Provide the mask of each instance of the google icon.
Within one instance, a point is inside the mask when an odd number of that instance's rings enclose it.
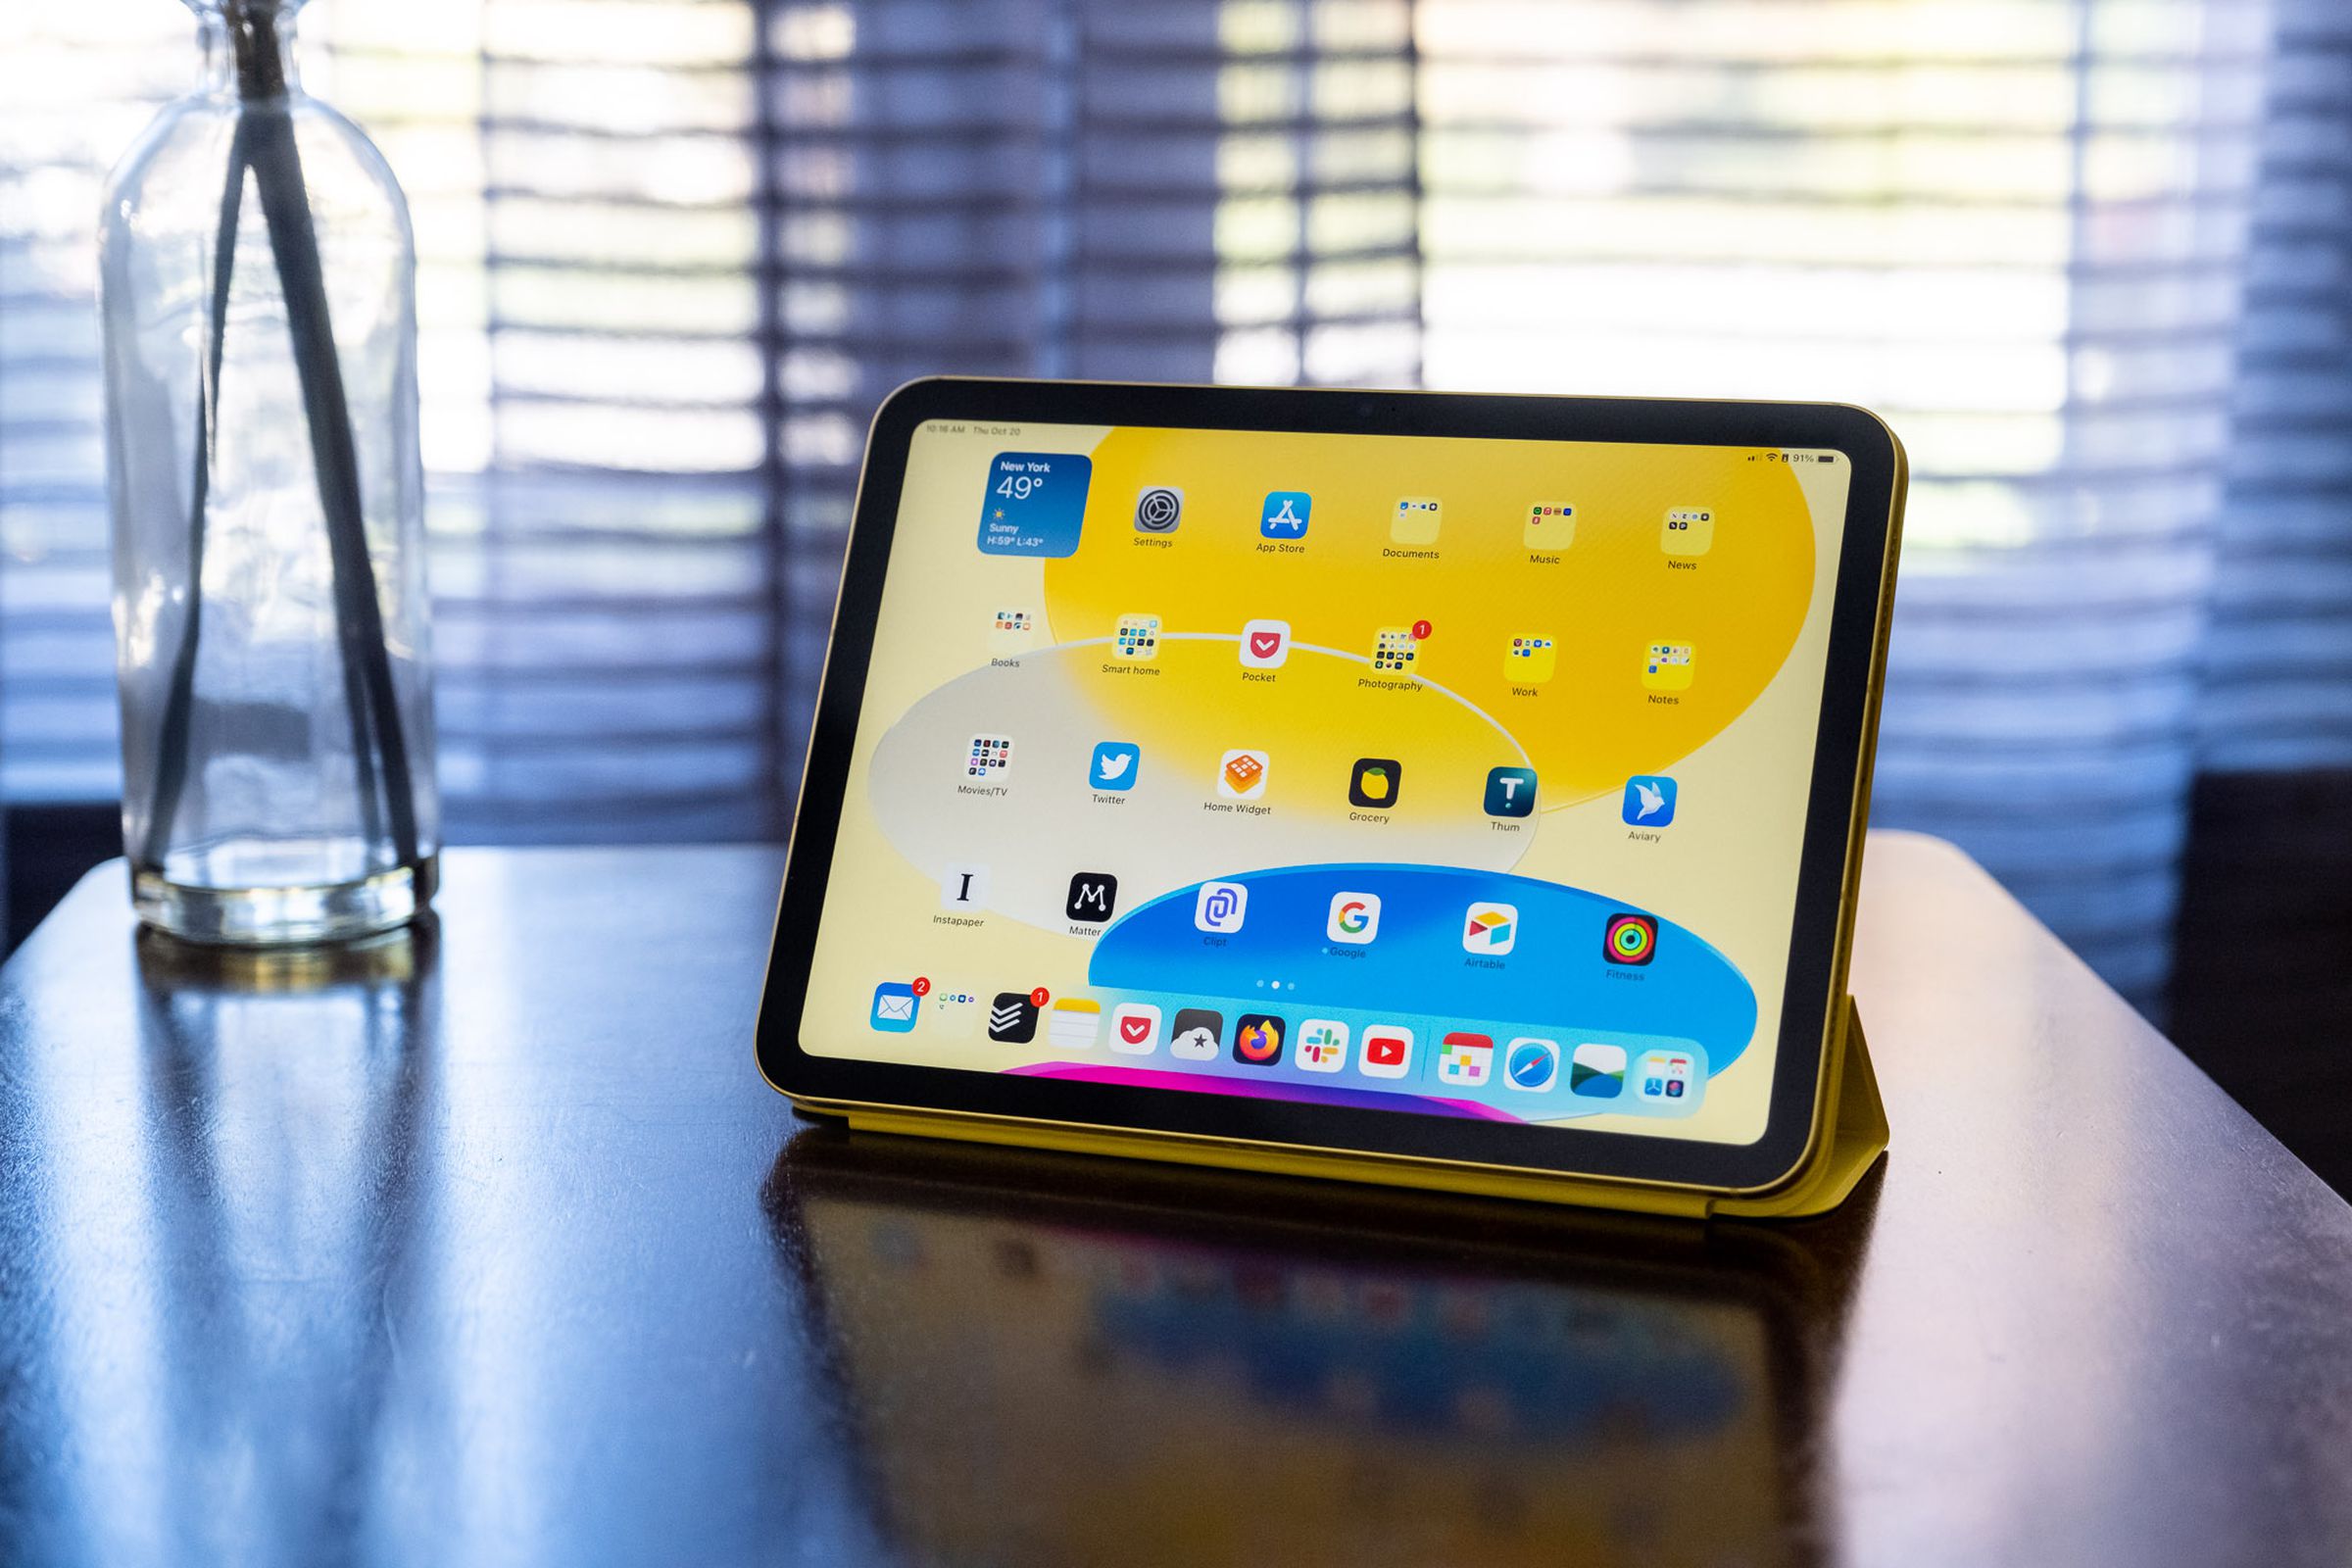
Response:
[[[1326,936],[1333,942],[1359,945],[1370,944],[1377,935],[1382,902],[1376,895],[1352,892],[1341,892],[1334,895],[1329,907]]]

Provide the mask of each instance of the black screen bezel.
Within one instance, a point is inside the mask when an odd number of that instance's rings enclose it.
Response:
[[[937,377],[903,385],[877,412],[868,441],[779,906],[758,1030],[760,1070],[776,1090],[812,1102],[928,1109],[1477,1164],[1733,1191],[1766,1189],[1788,1178],[1809,1152],[1831,1006],[1843,982],[1840,908],[1846,887],[1863,748],[1876,710],[1882,615],[1901,457],[1890,431],[1871,413],[1851,406],[996,380]],[[801,1048],[802,1012],[843,806],[912,434],[930,419],[1823,450],[1838,452],[1852,466],[1838,566],[1766,1130],[1742,1145],[1085,1082],[814,1054]]]

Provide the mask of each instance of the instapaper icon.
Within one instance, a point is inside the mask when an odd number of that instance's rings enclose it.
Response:
[[[1210,882],[1202,885],[1197,898],[1195,923],[1200,931],[1219,934],[1231,934],[1243,929],[1249,891],[1245,885],[1228,882]]]

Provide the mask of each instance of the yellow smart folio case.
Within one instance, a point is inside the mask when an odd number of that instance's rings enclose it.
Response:
[[[1308,869],[1345,858],[1333,845],[1397,836],[1390,859],[1434,861],[1446,842],[1470,865],[1497,836],[1531,831],[1539,805],[1639,870],[1685,812],[1717,809],[1742,760],[1694,758],[1774,691],[1782,730],[1793,732],[1829,680],[1868,681],[1830,962],[1834,980],[1806,1151],[1787,1176],[1760,1189],[1559,1173],[1512,1163],[1323,1146],[1302,1138],[1160,1130],[819,1091],[768,1072],[800,1107],[859,1129],[1686,1216],[1797,1217],[1840,1204],[1886,1147],[1888,1130],[1858,1014],[1844,995],[1905,484],[1897,441],[1868,662],[1823,668],[1838,537],[1819,537],[1827,496],[1842,506],[1844,475],[1797,466],[1836,459],[1734,447],[1588,446],[1575,479],[1548,479],[1546,443],[1429,439],[1400,466],[1374,436],[941,420],[925,421],[909,454],[886,596],[874,623],[834,626],[873,651],[829,853],[836,873],[811,938],[801,1036],[844,1056],[1098,1082],[1267,1094],[1240,1062],[1294,1068],[1316,1014],[1348,1012],[1342,960],[1413,935],[1396,892],[1381,896],[1315,890],[1313,952],[1266,963],[1254,997],[1224,981],[1210,1058],[1176,1059],[1185,1012],[1114,962],[1058,970],[1025,956],[1036,933],[1102,945],[1117,918],[1220,948],[1216,888],[1271,910],[1281,887],[1225,875],[1213,850],[1188,874],[1151,860],[1154,837],[1220,832],[1233,864],[1271,858],[1277,830],[1305,840]],[[1412,1069],[1451,1113],[1541,1119],[1492,1048],[1505,1033],[1459,1034],[1424,1018]],[[1546,918],[1498,869],[1495,896],[1449,914],[1470,971],[1554,962],[1520,930]],[[1610,913],[1595,973],[1668,1002],[1683,969],[1647,968],[1667,939],[1732,963],[1667,918]],[[1617,1113],[1573,1101],[1562,1028],[1551,1048],[1544,1104],[1645,1137],[1674,1129]],[[1759,939],[1737,951],[1754,972],[1748,1028],[1759,1042],[1779,1017],[1772,950]],[[1677,1035],[1663,1024],[1598,1059],[1637,1082]],[[1369,1013],[1328,1026],[1349,1067],[1372,1074]],[[1690,1117],[1710,1088],[1705,1045],[1691,1044],[1690,1101],[1639,1108]],[[1728,1143],[1762,1114],[1725,1102],[1709,1124]],[[1810,684],[1778,690],[1792,651],[1816,662]],[[1248,1082],[1227,1088],[1168,1074],[1229,1069]],[[1300,1099],[1343,1081],[1287,1074]],[[1484,513],[1513,495],[1506,540]],[[1122,1024],[1154,1055],[1119,1056]],[[1611,577],[1663,584],[1641,603]],[[1026,790],[1027,838],[1004,828]],[[920,914],[874,915],[862,899]]]

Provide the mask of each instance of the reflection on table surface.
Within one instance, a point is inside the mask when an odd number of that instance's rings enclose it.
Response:
[[[791,1141],[768,1187],[768,1211],[814,1318],[810,1341],[853,1441],[874,1529],[903,1560],[949,1565],[1144,1563],[1779,1564],[1813,1560],[1813,1429],[1833,1362],[1844,1285],[1800,1235],[1539,1211],[1261,1178],[1178,1172],[816,1129]]]

